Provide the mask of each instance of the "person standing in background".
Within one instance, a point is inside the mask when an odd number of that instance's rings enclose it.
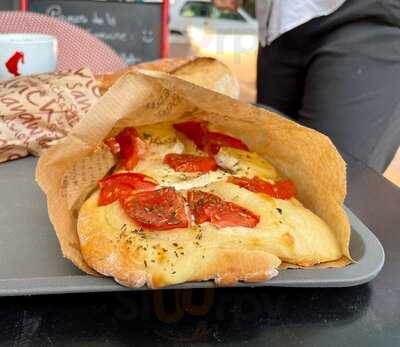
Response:
[[[259,24],[260,42],[257,69],[257,103],[265,104],[301,123],[328,135],[338,148],[356,157],[381,174],[389,164],[400,144],[400,0],[256,0],[256,11]],[[240,4],[240,0],[212,0],[215,6],[222,9],[236,10]]]

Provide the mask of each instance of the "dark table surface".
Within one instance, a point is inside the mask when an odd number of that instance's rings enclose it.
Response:
[[[313,289],[279,288],[240,288],[152,291],[113,293],[70,294],[62,295],[0,298],[0,346],[7,346],[202,346],[220,344],[227,346],[363,346],[399,346],[400,340],[400,190],[381,176],[350,157],[344,157],[348,163],[349,193],[346,203],[378,237],[383,245],[386,253],[386,263],[378,277],[368,284],[349,288]]]

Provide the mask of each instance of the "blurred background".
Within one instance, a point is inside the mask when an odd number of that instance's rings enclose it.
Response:
[[[240,82],[241,92],[241,99],[248,102],[254,102],[256,93],[255,85],[256,79],[256,66],[258,43],[258,26],[255,16],[255,0],[244,0],[242,8],[236,13],[220,10],[211,5],[211,0],[171,0],[169,28],[170,32],[170,56],[175,57],[195,55],[200,56],[209,56],[217,58],[229,66]]]

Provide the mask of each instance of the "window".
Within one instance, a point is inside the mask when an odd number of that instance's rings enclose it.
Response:
[[[237,12],[233,12],[228,10],[221,10],[214,7],[212,9],[212,15],[211,15],[213,19],[233,20],[236,21],[245,21],[245,19],[241,14]]]
[[[211,9],[212,7],[211,3],[196,1],[189,1],[182,7],[181,12],[180,12],[183,17],[210,17]]]

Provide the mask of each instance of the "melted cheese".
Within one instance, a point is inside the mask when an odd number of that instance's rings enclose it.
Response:
[[[249,177],[251,178],[255,176],[265,179],[275,180],[280,177],[274,167],[270,163],[254,152],[250,152],[234,148],[226,147],[221,147],[221,148],[215,158],[219,166],[230,171],[234,175]]]

